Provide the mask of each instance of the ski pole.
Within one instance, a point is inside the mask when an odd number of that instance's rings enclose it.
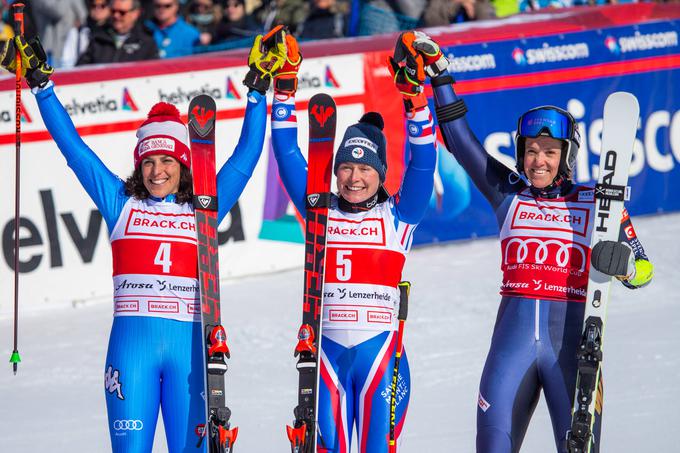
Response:
[[[411,283],[407,281],[403,281],[398,284],[400,295],[400,300],[398,316],[398,324],[396,348],[393,375],[391,385],[390,411],[389,446],[389,453],[396,453],[396,438],[395,434],[396,414],[396,398],[400,360],[403,352],[403,339],[404,327],[407,316],[408,306],[408,298],[410,293]]]
[[[19,234],[20,212],[20,160],[21,138],[21,84],[22,62],[20,52],[17,46],[15,58],[16,64],[15,80],[15,105],[16,109],[15,118],[15,206],[14,233],[14,340],[13,351],[9,361],[12,365],[14,376],[17,372],[18,364],[21,360],[18,349],[18,302],[19,280]],[[23,35],[24,27],[24,3],[18,2],[13,4],[14,31],[15,35]]]

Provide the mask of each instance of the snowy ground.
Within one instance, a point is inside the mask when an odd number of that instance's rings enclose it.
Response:
[[[412,373],[411,402],[400,452],[474,452],[477,387],[491,334],[499,298],[499,248],[494,238],[415,250],[410,256],[405,274],[414,284],[406,336]],[[680,353],[677,348],[680,341],[680,214],[636,219],[636,229],[657,269],[655,280],[649,288],[631,293],[617,284],[611,300],[606,336],[605,407],[603,453],[640,452],[679,452],[675,432],[680,424]],[[111,320],[110,301],[97,301],[81,305],[22,313],[20,348],[23,360],[18,375],[13,377],[9,363],[0,370],[0,452],[92,453],[110,451],[104,404],[103,375],[105,352]],[[250,453],[288,452],[284,425],[291,421],[297,380],[292,353],[299,320],[297,305],[301,292],[302,274],[300,269],[267,276],[228,282],[223,287],[232,356],[228,375],[229,403],[240,432],[235,451]],[[554,450],[547,409],[541,402],[532,421],[522,452],[546,453]],[[12,340],[11,321],[5,314],[0,320],[0,358],[10,357]],[[167,450],[160,428],[154,452]]]

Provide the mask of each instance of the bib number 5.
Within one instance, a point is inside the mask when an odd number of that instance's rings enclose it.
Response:
[[[340,281],[344,282],[349,281],[351,277],[352,267],[352,263],[349,258],[352,252],[351,250],[338,250],[336,256],[336,278]]]

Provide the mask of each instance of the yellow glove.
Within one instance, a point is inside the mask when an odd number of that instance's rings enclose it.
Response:
[[[19,35],[8,41],[3,42],[0,46],[0,65],[4,68],[11,72],[15,72],[17,67],[16,60],[16,52],[18,48],[21,61],[21,76],[26,78],[27,83],[31,88],[44,86],[48,81],[50,76],[54,73],[54,69],[46,62],[46,55],[37,37],[32,40],[30,45],[23,36]]]
[[[248,64],[250,69],[242,83],[247,86],[264,94],[268,89],[272,79],[277,70],[282,67],[286,60],[286,53],[285,34],[283,26],[277,26],[266,35],[257,35],[249,53]]]

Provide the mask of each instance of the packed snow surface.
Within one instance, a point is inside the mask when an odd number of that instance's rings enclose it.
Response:
[[[474,452],[477,389],[499,303],[500,255],[497,239],[491,238],[415,249],[409,257],[404,275],[413,285],[405,338],[412,372],[411,398],[400,452]],[[605,403],[602,453],[649,452],[667,453],[680,451],[674,431],[680,426],[680,348],[680,213],[634,219],[637,232],[657,270],[651,286],[632,292],[617,283],[611,297],[605,335]],[[21,312],[20,350],[23,360],[15,377],[8,362],[0,372],[0,452],[94,453],[110,451],[104,396],[104,362],[112,314],[111,301],[98,300],[66,306],[27,308]],[[289,452],[284,426],[291,421],[296,398],[297,376],[293,351],[300,315],[303,271],[299,268],[286,272],[225,282],[222,287],[224,314],[232,354],[227,375],[228,399],[239,434],[235,449],[242,453]],[[554,451],[552,432],[546,406],[540,402],[532,421],[521,452],[540,453]],[[12,314],[3,312],[0,316],[0,358],[9,359],[12,348]],[[160,423],[153,452],[167,451]]]

